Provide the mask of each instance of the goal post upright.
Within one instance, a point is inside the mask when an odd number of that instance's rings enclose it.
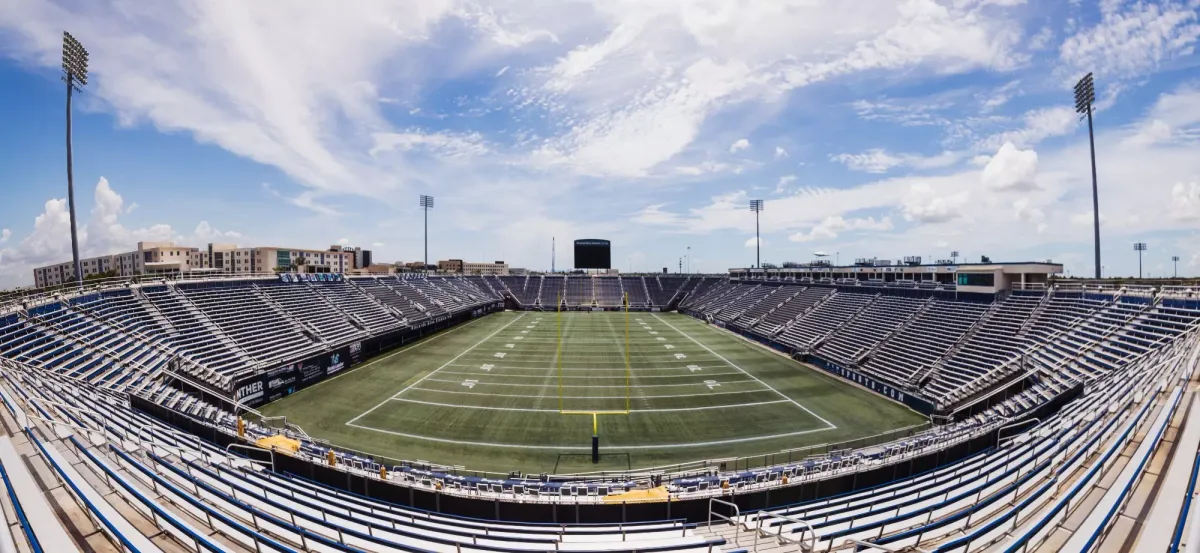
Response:
[[[558,382],[558,391],[560,412],[564,410],[563,373],[563,343],[564,341],[562,317],[563,319],[563,293],[561,292],[557,295],[556,302],[557,351],[556,358],[557,362]]]
[[[631,374],[630,351],[629,322],[629,297],[628,292],[625,292],[622,299],[625,310],[625,344],[624,351],[626,375],[626,387],[625,410],[626,414],[630,413],[631,395]]]

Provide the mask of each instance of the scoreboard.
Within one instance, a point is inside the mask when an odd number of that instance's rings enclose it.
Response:
[[[611,269],[611,248],[610,241],[599,239],[580,239],[574,241],[574,263],[576,269]]]

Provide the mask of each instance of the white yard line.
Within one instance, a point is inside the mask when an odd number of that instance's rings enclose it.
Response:
[[[424,391],[436,393],[442,393],[464,395],[516,398],[530,398],[529,394],[500,394],[479,392],[448,390],[439,390],[430,388],[414,387],[411,391]],[[755,390],[712,392],[704,394],[703,396],[760,393],[769,391],[764,389]],[[563,396],[563,399],[625,399],[626,396]],[[697,397],[696,394],[678,394],[676,395],[663,395],[643,396],[649,399],[680,398],[685,397],[692,398]],[[426,382],[451,382],[431,379]],[[753,382],[751,381],[740,381],[743,382]]]
[[[651,375],[639,377],[648,379],[655,378],[672,378],[716,376],[741,375],[746,374],[737,372],[727,373],[706,373],[706,374],[690,372],[686,374],[662,375]],[[471,376],[476,376],[487,375],[487,372],[482,372],[477,369],[476,371],[462,371],[444,370],[439,374],[449,374]],[[542,378],[538,375],[500,374],[493,373],[493,376],[501,376],[505,378]],[[576,376],[570,375],[564,375],[560,378],[567,379],[592,378],[598,378],[593,375]],[[602,378],[624,378],[619,376],[608,376]]]
[[[832,429],[836,429],[838,427],[793,399],[780,392],[768,384],[758,379],[753,375],[714,351],[704,344],[695,339],[661,318],[658,314],[652,313],[653,316],[668,327],[695,343],[730,366],[755,380],[757,380],[764,386],[824,423]]]
[[[591,451],[591,446],[538,445],[500,443],[469,441],[432,437],[415,434],[379,429],[361,425],[346,423],[352,427],[392,435],[435,442],[461,445],[561,451]],[[607,444],[605,448],[615,450],[645,450],[668,449],[685,449],[689,448],[731,444],[790,437],[831,430],[830,428],[819,428],[800,431],[770,435],[701,442],[695,442],[672,444],[636,445]]]
[[[394,398],[433,375],[475,348],[510,326],[517,321],[523,319],[526,313],[523,313],[478,342],[461,352],[449,361],[436,369],[425,375],[405,388],[344,424],[352,426],[354,422],[358,420],[384,405],[389,401]]]
[[[523,387],[530,387],[539,388],[544,386],[535,384],[525,384],[494,382],[478,383],[477,385],[496,386]],[[646,388],[661,387],[698,386],[708,386],[702,382],[690,382],[678,384],[647,384],[642,386]],[[609,385],[563,385],[564,388],[624,388],[625,384],[623,382],[619,384]],[[440,382],[457,384],[461,384],[462,380],[446,380],[430,378],[428,382]],[[732,384],[758,382],[760,385],[762,381],[754,380],[741,380],[739,381],[727,381],[721,383],[726,385]],[[722,375],[708,375],[711,376],[738,376],[742,373],[726,373]],[[472,376],[478,377],[479,375],[471,373]],[[765,389],[760,391],[770,391]]]
[[[381,357],[377,357],[358,367],[351,371],[345,371],[331,378],[319,382],[313,385],[297,391],[288,397],[291,397],[301,393],[308,392],[318,387],[350,374],[359,374],[359,372],[376,363],[383,361],[400,354],[422,346],[450,334],[458,331],[479,321],[484,320],[483,318],[476,318],[468,322],[436,334],[427,338],[420,339],[417,343],[397,350]]]
[[[470,409],[496,411],[529,412],[560,413],[559,409],[543,409],[508,407],[499,407],[476,405],[452,404],[395,397],[388,400],[402,402],[456,409]],[[630,410],[630,414],[639,413],[649,413],[710,410],[757,406],[790,402],[789,399],[737,404],[728,404],[678,408],[644,409],[636,409]]]
[[[554,367],[542,366],[538,367],[524,366],[502,365],[498,363],[481,361],[480,363],[472,364],[456,363],[449,366],[456,367],[473,368],[477,369],[484,364],[493,364],[493,373],[509,370],[524,371],[533,371],[558,370]],[[626,371],[625,366],[619,367],[591,367],[587,368],[577,367],[572,368],[564,367],[562,371],[582,371],[586,372],[599,371]],[[680,360],[681,365],[677,367],[633,367],[631,371],[655,371],[678,370],[689,370],[689,366],[681,363],[688,362]],[[726,368],[726,365],[700,365],[700,370],[709,369]],[[692,361],[688,365],[696,363]]]

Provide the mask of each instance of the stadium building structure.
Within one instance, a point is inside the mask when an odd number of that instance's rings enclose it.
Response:
[[[72,551],[99,539],[106,551],[745,551],[767,541],[782,551],[874,550],[1105,550],[1174,551],[1196,530],[1190,509],[1200,463],[1200,427],[1183,423],[1199,406],[1193,385],[1200,348],[1200,302],[1189,288],[1106,288],[1054,283],[1055,264],[988,264],[883,269],[877,266],[734,270],[729,275],[416,277],[321,274],[92,282],[82,289],[37,291],[7,298],[0,310],[0,415],[10,435],[0,437],[0,456],[11,532],[0,539],[31,551]],[[834,449],[815,456],[732,460],[637,472],[563,476],[492,475],[414,461],[389,464],[311,438],[296,426],[243,418],[253,407],[354,367],[382,351],[499,309],[603,309],[624,306],[640,310],[680,310],[821,368],[844,380],[928,413],[940,423],[927,431],[888,443]]]

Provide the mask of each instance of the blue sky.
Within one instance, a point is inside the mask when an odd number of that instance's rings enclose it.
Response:
[[[7,0],[0,9],[0,287],[31,284],[31,267],[69,259],[63,159],[63,87],[58,74],[61,31],[69,29],[91,52],[91,83],[75,105],[76,196],[85,256],[127,250],[139,239],[319,247],[339,242],[372,248],[379,260],[418,260],[423,252],[418,194],[432,194],[430,258],[505,259],[516,267],[549,268],[551,236],[558,238],[558,267],[569,266],[571,239],[611,238],[614,263],[623,270],[673,270],[690,245],[694,269],[716,272],[754,262],[754,221],[747,200],[762,197],[763,261],[807,261],[818,250],[852,258],[947,257],[950,250],[1001,260],[1054,259],[1078,275],[1091,272],[1091,205],[1086,129],[1070,106],[1072,82],[1093,70],[1098,90],[1097,128],[1104,263],[1108,274],[1136,273],[1135,241],[1147,241],[1146,272],[1167,275],[1177,254],[1180,274],[1200,274],[1200,0],[1154,2],[975,0],[746,1],[658,0],[353,2],[177,2]]]

